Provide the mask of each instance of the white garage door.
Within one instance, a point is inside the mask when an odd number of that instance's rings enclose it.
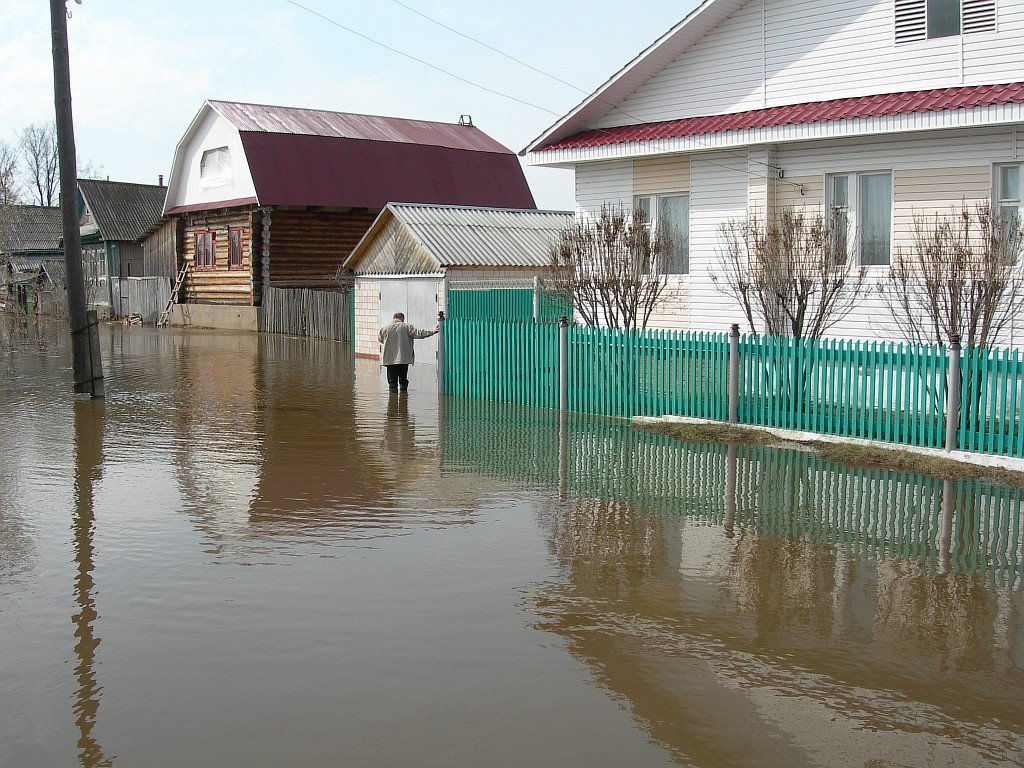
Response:
[[[436,327],[438,318],[438,295],[442,287],[441,280],[437,278],[402,278],[398,279],[382,279],[380,283],[380,325],[390,322],[395,312],[403,312],[408,322],[420,329],[432,329]],[[417,364],[436,365],[437,341],[436,337],[415,341],[415,357]]]

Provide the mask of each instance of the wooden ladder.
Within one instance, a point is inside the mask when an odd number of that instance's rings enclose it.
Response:
[[[158,328],[167,324],[173,307],[175,303],[185,279],[189,264],[185,262],[178,274],[173,287],[168,301],[164,309],[161,313],[156,324]]]

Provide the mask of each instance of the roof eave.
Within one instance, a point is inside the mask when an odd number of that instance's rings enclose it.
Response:
[[[686,31],[699,26],[698,21],[708,16],[711,8],[726,0],[705,0],[667,32],[635,57],[566,115],[550,127],[518,153],[525,156],[547,143],[559,140],[575,132],[577,119],[595,119],[598,109],[595,105],[602,101],[605,112],[614,109],[618,103],[641,83],[633,84],[632,74],[643,74],[643,83],[661,69],[660,65],[649,71],[642,70],[641,65],[668,43]],[[697,40],[707,31],[699,31]],[[613,99],[604,99],[605,95],[614,95]],[[681,51],[673,54],[673,58],[681,55]]]

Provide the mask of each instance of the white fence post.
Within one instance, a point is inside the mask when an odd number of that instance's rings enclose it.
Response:
[[[953,336],[949,350],[949,366],[947,374],[946,418],[946,428],[945,451],[951,451],[956,450],[958,446],[959,417],[961,404],[961,375],[960,371],[961,347],[959,337]]]

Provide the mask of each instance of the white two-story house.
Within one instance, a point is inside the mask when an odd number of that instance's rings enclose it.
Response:
[[[725,222],[790,206],[845,209],[853,232],[857,259],[868,268],[867,292],[856,309],[830,334],[858,338],[898,338],[888,312],[875,289],[899,245],[910,245],[914,218],[989,199],[1005,210],[1018,209],[1024,148],[1024,0],[708,0],[522,151],[531,165],[574,169],[578,213],[595,213],[604,202],[648,208],[655,227],[676,231],[678,252],[668,264],[674,291],[656,318],[657,326],[720,331],[743,319],[738,308],[711,280],[721,263],[721,226]],[[1022,343],[1024,320],[1009,341]]]

